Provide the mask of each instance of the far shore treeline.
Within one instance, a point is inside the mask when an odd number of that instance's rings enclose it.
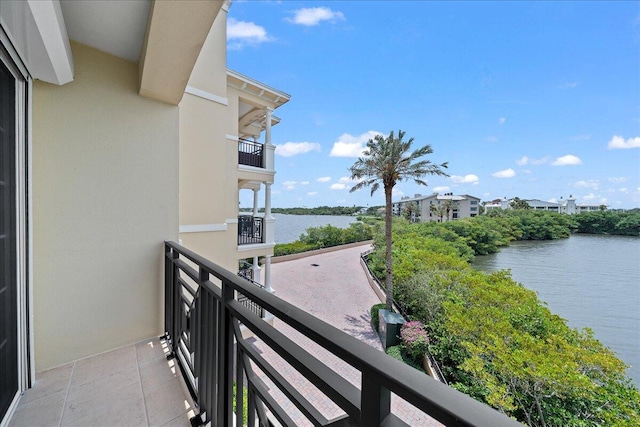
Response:
[[[493,253],[515,240],[545,240],[569,237],[572,232],[599,233],[640,236],[640,212],[621,212],[603,211],[572,215],[522,209],[518,210],[498,210],[472,218],[446,222],[410,223],[402,218],[394,218],[392,258],[394,273],[394,298],[409,320],[423,322],[429,336],[428,350],[439,362],[449,385],[530,426],[572,425],[579,426],[640,426],[640,392],[625,375],[625,364],[597,339],[589,329],[571,329],[565,320],[551,312],[536,294],[513,280],[508,271],[486,273],[472,269],[471,262],[476,255]],[[374,275],[385,281],[385,243],[383,221],[367,219],[343,230],[330,226],[308,229],[298,242],[276,246],[276,256],[280,246],[308,250],[352,241],[374,239],[374,252],[368,256],[368,263]]]

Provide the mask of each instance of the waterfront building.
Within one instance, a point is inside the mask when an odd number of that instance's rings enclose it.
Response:
[[[576,203],[576,198],[571,195],[566,199],[560,196],[560,200],[556,202],[539,200],[540,199],[521,199],[527,202],[532,210],[547,211],[568,214],[577,214],[581,213],[601,210],[603,205],[599,204],[582,204]],[[486,212],[487,211],[498,209],[511,209],[511,204],[515,198],[509,199],[505,198],[501,199],[497,199],[483,205]]]
[[[403,196],[400,201],[393,203],[392,213],[396,216],[407,216],[411,222],[425,222],[434,221],[443,222],[465,218],[474,217],[479,214],[480,199],[470,195],[455,195],[451,193],[438,194],[437,192],[427,196],[415,193],[414,197]],[[449,212],[446,211],[446,205],[450,208]]]

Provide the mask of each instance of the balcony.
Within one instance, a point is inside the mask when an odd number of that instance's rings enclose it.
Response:
[[[264,159],[264,144],[244,139],[239,139],[238,144],[238,164],[243,165],[261,168],[265,168]]]
[[[180,366],[198,412],[192,423],[222,426],[299,425],[290,415],[294,411],[302,413],[310,425],[353,426],[408,426],[399,414],[393,413],[391,401],[400,399],[445,425],[460,426],[517,426],[517,422],[425,375],[416,375],[415,370],[273,295],[173,242],[166,242],[165,247],[165,329],[171,355]],[[272,326],[237,298],[239,294],[245,297],[318,347],[313,353]],[[359,379],[355,384],[347,380],[335,370],[336,365],[347,365],[358,373]],[[233,403],[235,390],[247,389],[247,400],[239,399],[234,412]],[[320,392],[327,400],[320,403],[306,392],[310,387]],[[318,352],[329,354],[336,363],[329,366],[318,358]],[[338,415],[326,417],[326,402],[338,409]],[[252,339],[244,339],[241,332],[242,325],[253,333]],[[245,405],[248,419],[244,419]]]
[[[264,222],[262,217],[257,217],[246,215],[240,215],[238,218],[238,233],[237,244],[239,245],[258,244],[265,243],[264,235]]]

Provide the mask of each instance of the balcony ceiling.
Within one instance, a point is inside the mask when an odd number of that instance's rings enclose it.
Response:
[[[151,0],[124,0],[114,1],[92,0],[61,0],[60,2],[69,38],[80,43],[131,61],[138,61],[145,33]]]

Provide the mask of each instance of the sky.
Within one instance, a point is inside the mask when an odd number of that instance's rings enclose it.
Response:
[[[640,208],[640,2],[537,2],[307,1],[233,1],[227,23],[227,67],[291,95],[291,100],[273,113],[282,120],[272,129],[272,143],[276,145],[276,173],[272,191],[272,207],[373,206],[385,204],[382,189],[372,196],[369,188],[351,193],[350,166],[355,162],[370,138],[404,130],[406,139],[414,137],[414,149],[430,144],[434,152],[425,158],[436,164],[448,162],[447,177],[427,176],[427,188],[406,180],[395,185],[393,199],[436,192],[473,195],[485,201],[515,197],[553,201],[572,196],[581,204],[605,204],[610,208]],[[251,206],[253,198],[249,191],[241,191],[241,207]]]

